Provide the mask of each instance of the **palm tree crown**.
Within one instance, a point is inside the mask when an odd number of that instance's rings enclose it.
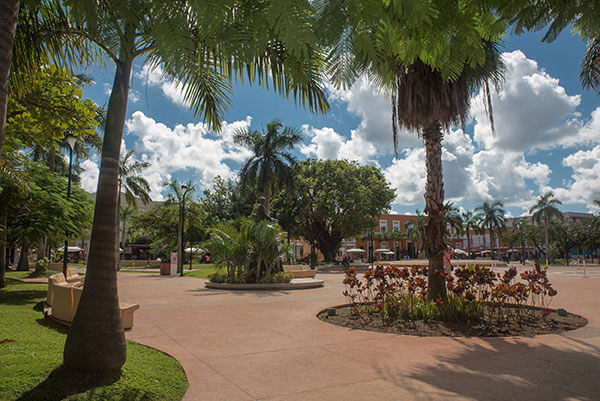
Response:
[[[600,90],[600,38],[596,38],[589,41],[584,58],[581,63],[581,70],[579,76],[579,78],[583,88],[596,90]]]
[[[262,192],[265,199],[265,208],[268,216],[270,205],[270,199],[274,185],[291,186],[293,177],[290,165],[295,164],[296,160],[288,151],[302,141],[302,135],[298,129],[285,126],[279,121],[275,120],[267,124],[267,132],[239,130],[235,133],[234,139],[237,144],[249,146],[253,154],[240,171],[241,183],[247,187],[257,188]]]
[[[549,262],[549,226],[551,219],[562,218],[562,213],[557,209],[556,205],[562,204],[562,202],[554,197],[554,193],[550,191],[540,196],[537,202],[528,212],[532,214],[532,219],[539,224],[543,222],[545,233],[545,259],[547,265]]]
[[[150,163],[146,161],[138,161],[132,157],[136,150],[135,148],[126,153],[125,157],[122,158],[119,163],[119,198],[122,190],[125,190],[125,196],[128,205],[137,208],[135,198],[139,197],[144,204],[151,202],[151,198],[149,194],[150,190],[149,184],[145,178],[140,175],[146,168],[150,167]]]
[[[487,227],[489,230],[491,249],[491,258],[494,259],[494,231],[505,227],[505,222],[503,206],[503,202],[497,201],[492,204],[485,202],[475,210],[479,217],[481,223],[483,227]]]

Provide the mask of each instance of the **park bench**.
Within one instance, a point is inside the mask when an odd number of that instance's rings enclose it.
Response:
[[[67,273],[67,276],[71,276],[72,282],[69,282],[62,273],[56,274],[48,278],[48,295],[44,307],[44,312],[59,322],[69,325],[72,321],[77,309],[83,289],[83,277],[78,275],[76,271],[71,274]],[[120,303],[120,312],[122,323],[124,329],[131,329],[133,325],[134,313],[140,306],[136,304]]]
[[[285,273],[289,273],[293,274],[294,278],[314,278],[316,274],[316,270],[311,270],[309,265],[283,265],[283,270]]]

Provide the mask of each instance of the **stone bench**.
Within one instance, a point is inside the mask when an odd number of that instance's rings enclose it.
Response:
[[[60,322],[69,325],[72,321],[77,309],[83,289],[83,281],[76,278],[72,278],[73,282],[69,282],[65,279],[63,274],[59,273],[48,278],[48,295],[46,300],[44,309],[45,313]],[[132,329],[134,318],[134,312],[140,308],[138,304],[120,303],[120,312],[122,323],[124,329]],[[83,277],[76,275],[82,279]]]
[[[311,270],[309,265],[283,265],[283,270],[285,273],[289,273],[293,274],[294,278],[313,278],[316,274],[316,270]]]

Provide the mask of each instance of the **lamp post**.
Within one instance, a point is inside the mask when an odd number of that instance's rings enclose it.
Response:
[[[316,238],[314,207],[314,186],[310,185],[308,189],[309,194],[311,202],[311,214],[312,224],[311,229],[312,233],[311,244],[311,262],[310,267],[314,271],[316,263],[315,258],[316,260],[315,249],[315,236]]]
[[[189,270],[192,270],[193,254],[193,243],[192,239],[193,233],[192,222],[193,220],[190,215],[189,222],[189,237],[190,255],[189,266]]]
[[[179,234],[180,234],[178,262],[178,266],[177,267],[181,277],[184,275],[183,269],[184,247],[185,242],[184,239],[184,233],[185,211],[185,197],[191,188],[186,185],[181,185],[182,195],[182,200],[180,206],[180,230]]]
[[[70,199],[72,173],[73,146],[74,147],[76,141],[76,137],[70,134],[66,136],[66,141],[69,147],[70,152],[69,161],[68,179],[67,196],[66,198],[68,202]],[[69,241],[68,239],[69,235],[69,231],[67,228],[65,231],[65,239],[63,257],[63,274],[66,278],[67,274],[68,252]]]

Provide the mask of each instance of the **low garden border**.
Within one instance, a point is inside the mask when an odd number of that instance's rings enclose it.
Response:
[[[208,281],[204,283],[207,288],[229,290],[254,290],[258,291],[279,290],[294,290],[318,288],[324,286],[324,281],[317,279],[312,279],[308,280],[305,280],[287,283],[243,283],[239,284],[221,283],[215,283]]]

